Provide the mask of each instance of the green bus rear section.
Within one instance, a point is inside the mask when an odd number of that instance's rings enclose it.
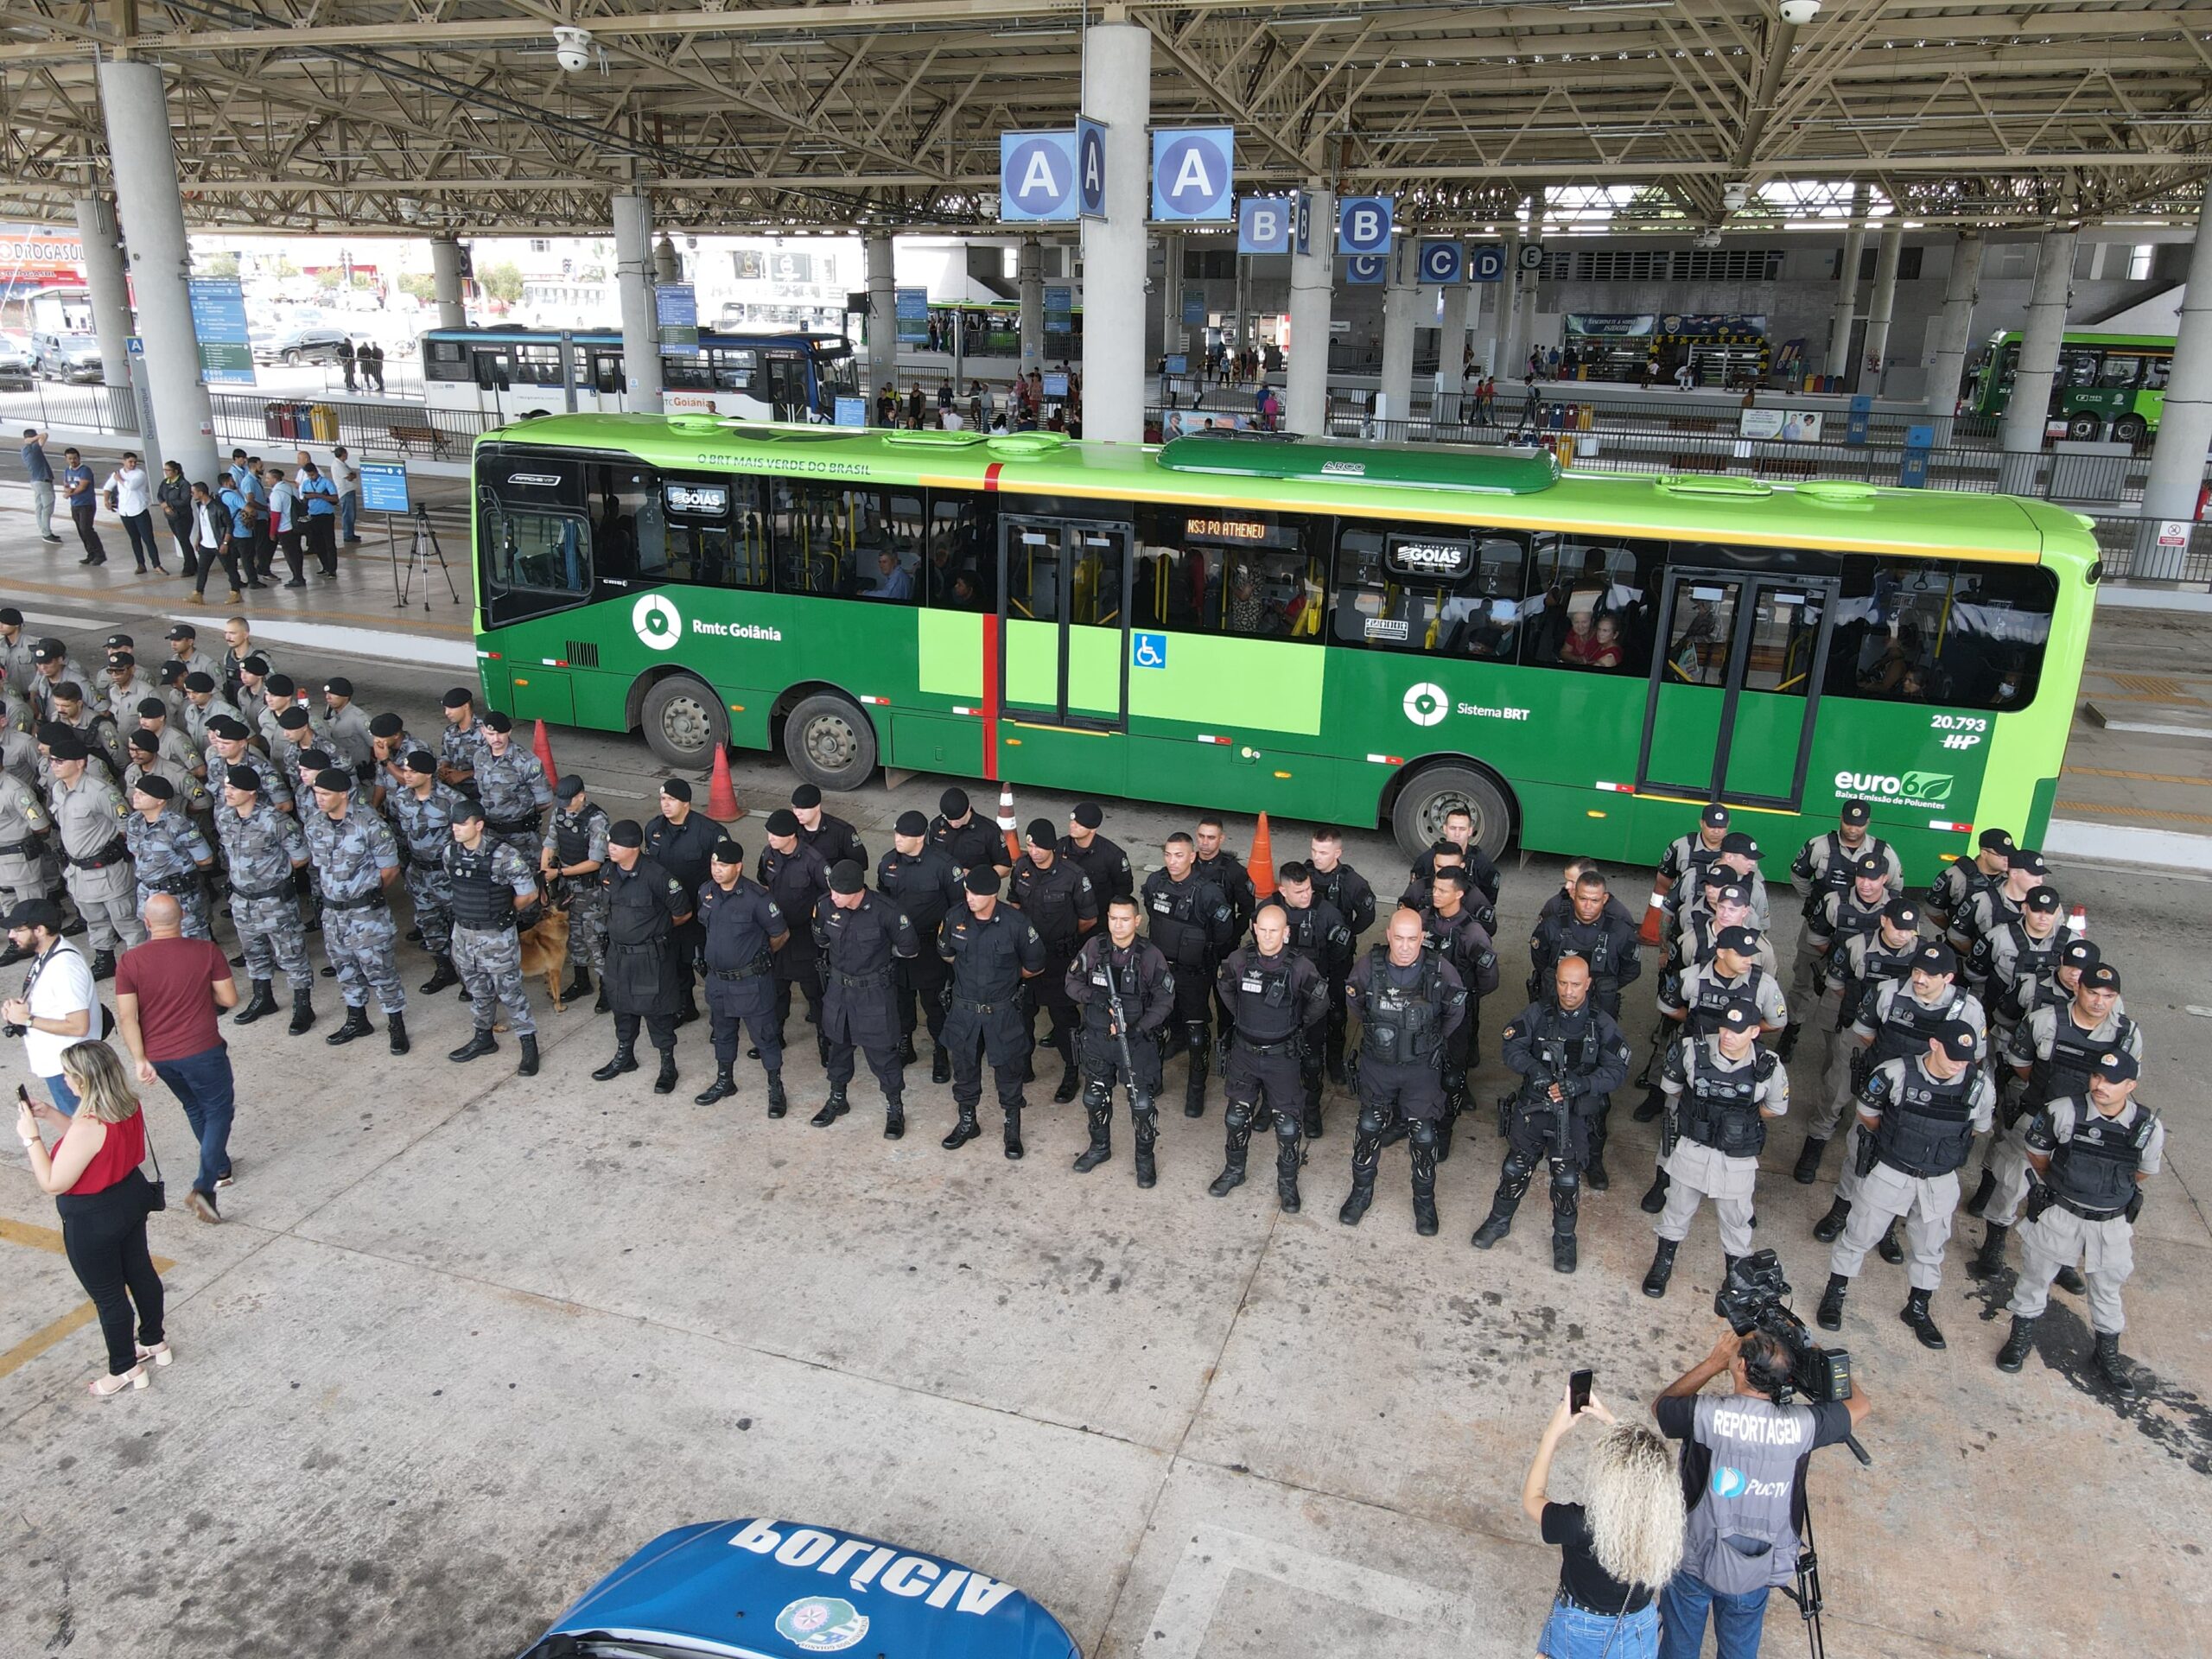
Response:
[[[1001,713],[995,767],[986,752],[987,618],[970,613],[732,589],[667,585],[652,590],[678,610],[681,643],[654,650],[632,621],[632,598],[602,600],[478,637],[487,702],[524,719],[616,730],[633,726],[640,681],[679,668],[715,689],[738,746],[769,747],[772,712],[811,690],[841,690],[874,722],[882,764],[903,769],[1356,826],[1385,823],[1393,785],[1425,760],[1472,760],[1505,780],[1522,847],[1648,865],[1694,817],[1696,797],[1633,792],[1650,683],[1643,679],[1250,638],[1173,632],[1162,665],[1128,671],[1125,731],[1035,724]],[[2045,564],[2058,576],[2058,596],[2036,696],[2018,712],[1972,712],[1968,733],[1941,706],[1828,698],[1816,715],[1799,812],[1737,808],[1778,879],[1801,839],[1833,825],[1840,801],[1863,793],[1916,881],[1971,844],[1964,826],[2002,825],[2033,845],[2046,830],[2089,626],[2093,541],[2073,514],[2012,499],[1859,488],[1738,491],[1567,474],[1543,490],[1465,493],[1444,487],[1168,471],[1153,449],[956,434],[830,433],[647,417],[579,416],[537,421],[494,436],[677,468],[783,473],[826,481],[982,489],[991,468],[1001,512],[1021,512],[1024,498],[1194,500],[1213,505],[1649,537],[1702,536],[1749,544]],[[1802,699],[1746,691],[1738,704],[1729,786],[1744,793],[1787,793]],[[1656,778],[1710,772],[1723,692],[1675,686],[1650,764]],[[1067,690],[1071,717],[1120,708],[1124,632],[1077,629]],[[1013,618],[1001,638],[1008,702],[1053,702],[1055,626]],[[1412,694],[1423,683],[1442,690],[1448,711],[1417,723]],[[1783,769],[1778,791],[1745,775],[1763,766]]]
[[[2095,414],[2108,423],[2130,413],[2141,417],[2149,431],[2155,433],[2160,424],[2164,393],[2163,389],[2081,386],[2064,384],[2063,371],[2060,382],[2054,385],[2051,418],[2061,418],[2080,413]],[[2009,402],[2009,386],[2000,372],[2004,355],[2018,346],[2023,335],[2008,329],[1993,335],[1988,343],[1988,357],[1977,372],[1968,405],[1974,413],[1988,416],[2001,415]],[[2062,353],[2069,347],[2093,347],[2103,352],[2171,357],[2175,337],[2069,330],[2062,337]]]

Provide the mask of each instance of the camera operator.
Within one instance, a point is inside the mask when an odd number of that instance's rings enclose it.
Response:
[[[1795,1387],[1789,1348],[1764,1326],[1738,1338],[1732,1325],[1724,1326],[1708,1356],[1661,1393],[1652,1408],[1662,1433],[1685,1442],[1681,1465],[1685,1501],[1691,1505],[1682,1566],[1661,1594],[1661,1659],[1696,1659],[1702,1648],[1708,1613],[1715,1627],[1717,1659],[1752,1659],[1759,1649],[1769,1591],[1792,1580],[1805,1529],[1805,1477],[1812,1452],[1846,1440],[1871,1409],[1863,1389],[1844,1401],[1816,1404],[1782,1403]],[[1732,1381],[1733,1396],[1700,1397],[1706,1384],[1725,1370]]]

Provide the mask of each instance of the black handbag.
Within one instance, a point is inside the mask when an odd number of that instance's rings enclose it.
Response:
[[[167,1207],[165,1185],[157,1154],[149,1135],[145,1139],[147,1155],[153,1161],[155,1175],[148,1181],[142,1172],[139,1176],[148,1188],[146,1205],[148,1214],[164,1211]],[[143,1115],[142,1108],[142,1128]]]

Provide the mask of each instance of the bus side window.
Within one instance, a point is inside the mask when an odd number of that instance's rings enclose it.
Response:
[[[995,537],[988,532],[996,512],[987,499],[957,491],[937,489],[929,492],[929,514],[924,564],[918,579],[923,601],[931,607],[976,611],[984,609],[991,585],[983,574],[995,563]]]
[[[479,493],[479,531],[483,566],[488,587],[497,594],[543,594],[575,601],[589,594],[593,579],[593,543],[588,524],[571,514],[519,510],[508,507],[490,490]],[[525,604],[511,620],[537,607]]]
[[[586,492],[601,576],[634,583],[648,583],[667,579],[670,573],[667,523],[659,477],[654,468],[602,462],[587,468]]]
[[[1170,629],[1297,640],[1322,638],[1326,602],[1325,556],[1328,520],[1300,514],[1162,506],[1138,513],[1140,551],[1153,592],[1147,602],[1160,611],[1160,623]]]
[[[2024,708],[2034,697],[2056,595],[2056,578],[2044,569],[1853,556],[1845,559],[1843,594],[1830,663],[1843,654],[1848,677],[1831,670],[1827,690],[1860,698],[2007,710]]]
[[[1523,604],[1524,623],[1520,659],[1522,664],[1609,672],[1644,673],[1649,664],[1650,621],[1647,595],[1664,553],[1655,544],[1605,539],[1587,541],[1562,535],[1542,534],[1536,537],[1531,598]]]

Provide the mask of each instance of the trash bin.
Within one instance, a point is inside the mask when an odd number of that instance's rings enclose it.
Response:
[[[309,416],[313,438],[317,442],[329,443],[337,442],[339,429],[337,412],[333,406],[326,404],[316,404],[309,408]]]
[[[270,438],[281,438],[286,435],[286,405],[278,402],[264,403],[264,434]]]

